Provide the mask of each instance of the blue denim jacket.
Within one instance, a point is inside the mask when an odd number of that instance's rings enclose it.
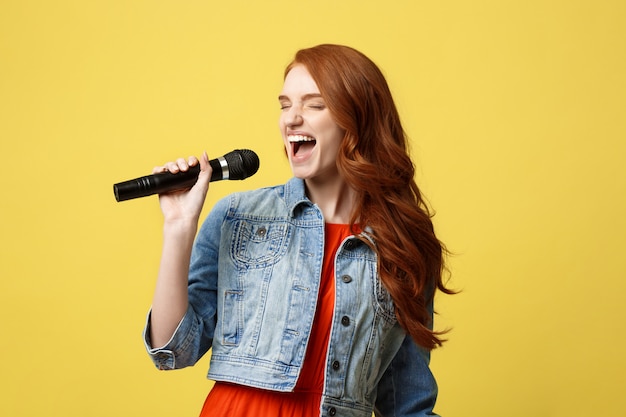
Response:
[[[149,318],[143,335],[147,349],[158,369],[175,369],[193,365],[212,347],[212,352],[208,377],[213,380],[224,381],[277,391],[291,391],[295,386],[303,363],[316,306],[324,249],[324,221],[321,211],[307,199],[303,181],[295,178],[284,185],[231,195],[216,204],[199,231],[192,254],[189,278],[189,308],[170,341],[164,347],[152,348],[149,338]],[[320,416],[371,417],[372,411],[378,416],[432,416],[437,393],[436,383],[429,368],[429,353],[415,344],[397,322],[391,297],[378,279],[376,256],[368,246],[352,235],[341,243],[336,255],[336,300],[327,357],[308,360],[325,360],[325,382]]]

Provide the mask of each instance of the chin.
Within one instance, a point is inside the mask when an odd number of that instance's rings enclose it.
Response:
[[[301,169],[292,165],[291,168],[293,176],[300,179],[305,180],[309,179],[313,177],[312,173],[308,170]]]

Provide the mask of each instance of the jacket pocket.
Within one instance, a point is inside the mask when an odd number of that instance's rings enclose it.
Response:
[[[222,343],[226,346],[235,346],[239,345],[243,328],[243,312],[241,311],[243,308],[242,298],[243,292],[236,290],[227,290],[224,294],[223,307],[224,311],[221,318],[222,336]]]
[[[231,256],[235,264],[240,268],[246,269],[253,268],[262,268],[273,265],[283,256],[286,251],[289,233],[289,227],[286,222],[241,220],[236,223],[234,227],[233,245],[231,247]]]

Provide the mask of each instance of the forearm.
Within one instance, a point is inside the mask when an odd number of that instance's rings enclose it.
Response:
[[[192,247],[197,228],[197,222],[190,221],[188,222],[165,222],[163,232],[163,245],[160,265],[152,305],[150,334],[153,347],[163,346],[169,341],[188,308],[188,279],[189,265]]]

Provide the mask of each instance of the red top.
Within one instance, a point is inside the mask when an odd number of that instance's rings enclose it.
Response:
[[[325,226],[325,251],[317,307],[303,366],[294,391],[286,393],[253,388],[224,382],[216,382],[205,401],[200,417],[257,417],[262,416],[285,417],[316,417],[320,415],[320,404],[324,386],[324,378],[327,352],[334,309],[335,291],[334,261],[336,252],[342,241],[351,234],[348,224],[327,224]]]

